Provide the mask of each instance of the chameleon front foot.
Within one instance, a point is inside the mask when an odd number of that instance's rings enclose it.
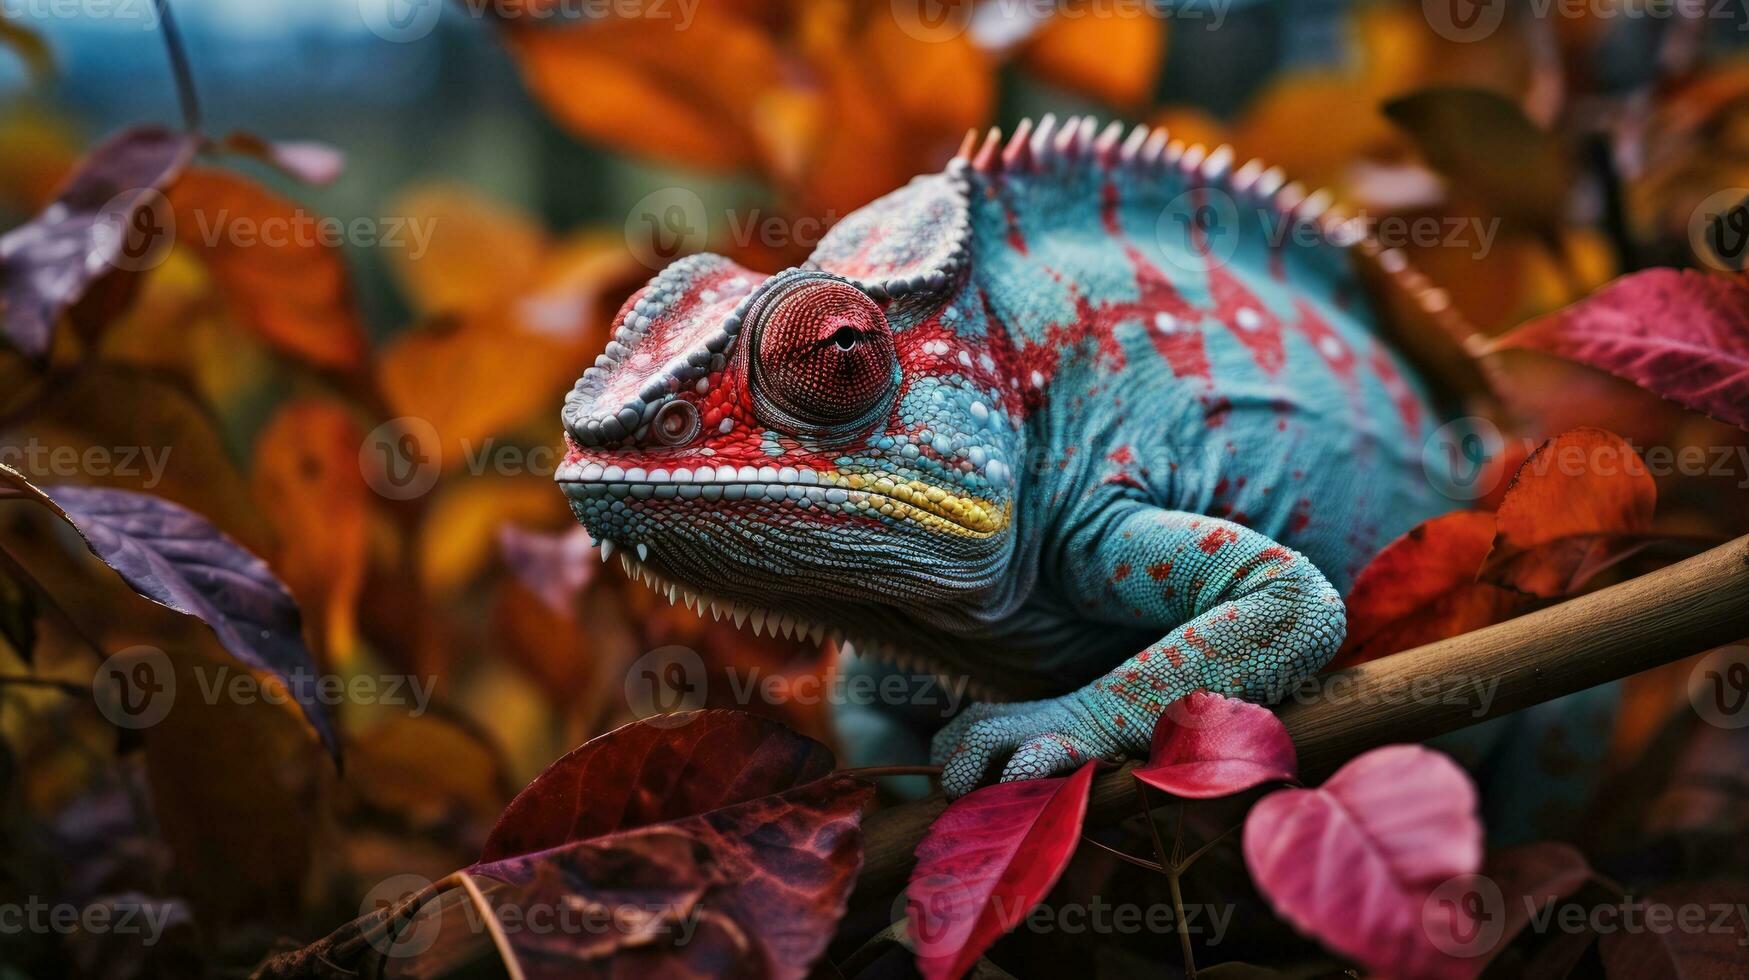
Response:
[[[1092,760],[1119,761],[1131,750],[1099,723],[1093,712],[1074,695],[1063,698],[1015,704],[974,704],[935,735],[932,744],[933,761],[943,767],[941,779],[945,794],[954,799],[976,788],[989,772],[999,764],[1001,782],[1065,774]]]

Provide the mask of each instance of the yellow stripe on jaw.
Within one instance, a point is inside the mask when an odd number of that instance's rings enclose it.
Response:
[[[910,480],[883,473],[844,473],[830,471],[824,474],[831,485],[868,493],[880,499],[877,510],[884,515],[908,519],[934,530],[976,537],[988,537],[1006,528],[1011,521],[1012,511],[1011,504],[955,494],[917,480]]]

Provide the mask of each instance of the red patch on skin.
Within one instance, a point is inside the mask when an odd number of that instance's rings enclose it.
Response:
[[[1210,642],[1198,635],[1194,627],[1186,627],[1183,634],[1185,641],[1199,652],[1206,656],[1212,649]]]
[[[1352,351],[1313,307],[1302,298],[1295,298],[1296,317],[1291,323],[1295,330],[1303,336],[1330,370],[1350,391],[1354,390],[1357,359]]]
[[[1408,434],[1419,435],[1421,428],[1421,417],[1422,407],[1420,401],[1401,376],[1389,352],[1375,341],[1369,353],[1369,366],[1382,382],[1393,402]]]
[[[1138,663],[1147,663],[1151,658],[1151,653],[1146,650],[1139,652],[1136,658]]]
[[[1277,318],[1247,286],[1222,266],[1214,265],[1208,270],[1210,294],[1214,302],[1213,312],[1250,353],[1254,361],[1265,374],[1273,376],[1281,370],[1285,362],[1282,326]]]
[[[1288,521],[1287,528],[1290,533],[1297,533],[1305,530],[1311,523],[1310,509],[1312,504],[1309,499],[1302,498],[1297,501]]]
[[[1121,222],[1118,215],[1119,199],[1119,192],[1114,182],[1107,180],[1101,188],[1101,214],[1102,222],[1107,233],[1115,237],[1123,237]]]
[[[1173,566],[1171,562],[1160,562],[1150,565],[1147,569],[1147,573],[1154,581],[1160,581],[1165,579],[1170,576]]]
[[[1217,527],[1213,529],[1198,542],[1199,549],[1208,555],[1212,555],[1225,546],[1236,541],[1238,536],[1231,528]]]
[[[1183,657],[1179,650],[1176,646],[1168,646],[1162,651],[1175,669],[1183,666]]]
[[[1128,465],[1134,461],[1134,455],[1131,449],[1128,445],[1122,445],[1109,454],[1107,458],[1111,462],[1121,465]]]
[[[1006,225],[1006,241],[1009,247],[1018,254],[1024,256],[1028,254],[1028,247],[1023,234],[1019,226],[1017,214],[1011,204],[1004,199],[1003,208]]]
[[[1128,577],[1131,572],[1132,568],[1129,563],[1120,563],[1115,569],[1109,581],[1114,584],[1124,581]]]

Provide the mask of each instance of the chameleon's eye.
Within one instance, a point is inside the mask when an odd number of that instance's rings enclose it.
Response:
[[[829,428],[859,422],[884,399],[895,381],[895,354],[891,332],[884,313],[866,294],[846,283],[828,279],[807,280],[788,289],[758,316],[751,355],[756,392],[788,417],[805,424]]]

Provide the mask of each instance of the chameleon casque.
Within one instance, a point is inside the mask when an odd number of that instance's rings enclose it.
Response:
[[[1158,715],[1174,700],[1198,687],[1266,701],[1320,669],[1345,636],[1343,594],[1360,568],[1391,538],[1453,505],[1430,483],[1421,448],[1439,422],[1421,379],[1381,337],[1352,261],[1361,250],[1436,305],[1438,294],[1314,195],[1255,161],[1234,169],[1231,151],[1181,146],[1162,131],[1046,118],[965,146],[943,173],[923,176],[839,222],[804,265],[766,277],[709,253],[675,261],[625,303],[606,349],[564,402],[567,455],[556,477],[599,549],[673,597],[786,635],[837,635],[903,671],[969,677],[978,700],[932,738],[947,793],[958,796],[990,778],[1032,778],[1146,751]]]

